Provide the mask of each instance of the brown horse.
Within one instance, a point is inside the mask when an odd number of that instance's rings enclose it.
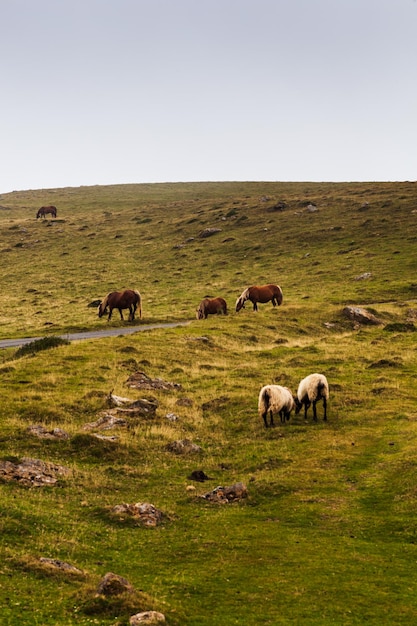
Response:
[[[136,310],[139,309],[139,317],[142,318],[141,294],[136,290],[127,289],[119,292],[111,292],[107,294],[98,307],[98,317],[100,318],[107,312],[107,308],[109,309],[108,322],[112,316],[113,309],[118,309],[122,320],[124,320],[122,309],[129,309],[129,322],[134,320]]]
[[[245,301],[250,300],[253,304],[253,310],[258,311],[257,303],[266,303],[271,301],[274,307],[277,305],[281,305],[283,300],[283,294],[281,288],[277,285],[269,284],[264,286],[253,286],[246,288],[236,302],[236,312],[240,311],[241,309],[245,307]]]
[[[196,311],[196,319],[206,319],[209,314],[222,314],[227,315],[227,306],[226,302],[223,298],[219,297],[211,299],[206,297],[200,303]]]
[[[46,214],[51,214],[55,219],[57,216],[57,211],[56,207],[51,205],[52,206],[44,206],[39,209],[37,213],[36,218],[42,217],[45,218]]]

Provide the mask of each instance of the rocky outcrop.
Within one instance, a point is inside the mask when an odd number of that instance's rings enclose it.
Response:
[[[220,486],[217,487],[213,490],[201,496],[203,498],[211,502],[218,503],[227,503],[237,501],[246,498],[248,494],[247,491],[246,485],[240,482],[234,485],[226,487]]]
[[[347,306],[342,311],[343,315],[352,321],[356,324],[363,325],[380,325],[384,323],[373,314],[365,309],[365,308],[353,306]]]
[[[47,486],[53,486],[57,484],[60,478],[68,476],[71,471],[67,468],[53,463],[45,462],[35,459],[25,457],[16,462],[6,461],[0,461],[0,480],[9,481],[16,481],[23,485],[36,487]]]
[[[101,580],[97,588],[97,593],[101,595],[108,596],[115,596],[120,595],[126,593],[130,593],[134,591],[133,586],[123,577],[118,575],[111,572],[107,572]]]
[[[145,503],[128,504],[124,503],[119,505],[114,506],[111,510],[111,514],[118,517],[120,519],[133,519],[140,525],[148,527],[155,527],[160,524],[161,524],[165,516],[163,512],[157,508],[152,504],[144,502]]]
[[[171,442],[172,443],[167,444],[166,449],[169,451],[179,455],[196,454],[202,452],[202,448],[198,445],[193,443],[190,439],[184,439],[183,440],[179,440]]]

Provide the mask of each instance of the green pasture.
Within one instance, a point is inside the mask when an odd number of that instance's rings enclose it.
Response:
[[[30,487],[0,478],[0,622],[6,626],[128,625],[130,615],[149,608],[161,611],[171,626],[414,624],[417,620],[417,352],[417,183],[198,183],[88,187],[18,192],[0,195],[0,338],[52,337],[80,330],[124,327],[116,311],[110,324],[88,305],[112,290],[129,287],[141,290],[144,319],[133,322],[141,328],[156,322],[189,321],[188,325],[78,342],[45,342],[38,351],[0,350],[0,461],[16,461],[28,457],[62,465],[70,470],[54,487]],[[260,386],[275,382],[296,390],[299,380],[314,371],[325,373],[330,383],[329,422],[307,420],[293,415],[289,423],[266,430],[256,410]],[[116,440],[98,440],[84,427],[104,414],[109,392],[132,399],[153,398],[159,402],[156,417],[102,432]],[[246,286],[269,282],[280,284],[285,298],[281,307],[260,304],[257,314],[248,306],[236,315],[233,303]],[[165,513],[163,525],[147,529],[109,514],[115,504],[149,502]],[[218,486],[239,483],[247,485],[248,498],[235,503],[213,504],[199,497]],[[95,593],[100,579],[110,571],[125,577],[137,592],[106,599]],[[195,320],[195,308],[205,295],[225,297],[230,315]],[[143,391],[126,387],[127,378],[136,371],[177,384],[172,389]],[[378,326],[357,326],[342,314],[346,305],[364,306],[384,322]],[[64,440],[39,439],[27,430],[32,425],[63,429],[69,436]],[[196,455],[176,455],[167,449],[168,443],[187,438],[203,449]],[[83,571],[76,575],[41,567],[40,557],[59,559]],[[57,219],[35,220],[38,207],[51,203],[58,207]],[[203,470],[210,479],[202,484],[188,478],[193,470]],[[219,229],[206,238],[204,230]]]

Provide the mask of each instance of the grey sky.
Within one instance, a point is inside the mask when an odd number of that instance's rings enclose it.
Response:
[[[177,181],[244,180],[310,181],[417,180],[417,2],[413,0],[0,0],[1,37],[0,42],[1,119],[0,191],[103,184]]]

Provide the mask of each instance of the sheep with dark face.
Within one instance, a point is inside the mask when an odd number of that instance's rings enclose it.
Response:
[[[265,385],[260,392],[258,402],[258,410],[259,414],[264,420],[265,427],[268,427],[267,415],[270,414],[270,426],[274,425],[273,416],[278,414],[282,423],[290,419],[290,415],[295,406],[293,395],[287,387],[283,387],[279,385]]]
[[[315,373],[309,375],[302,380],[299,384],[296,397],[294,398],[295,402],[295,414],[299,413],[304,404],[304,418],[307,419],[307,411],[311,404],[313,405],[313,417],[314,421],[317,421],[317,414],[316,405],[318,401],[323,400],[324,415],[322,419],[327,420],[327,402],[329,398],[329,386],[326,378],[323,374]]]

